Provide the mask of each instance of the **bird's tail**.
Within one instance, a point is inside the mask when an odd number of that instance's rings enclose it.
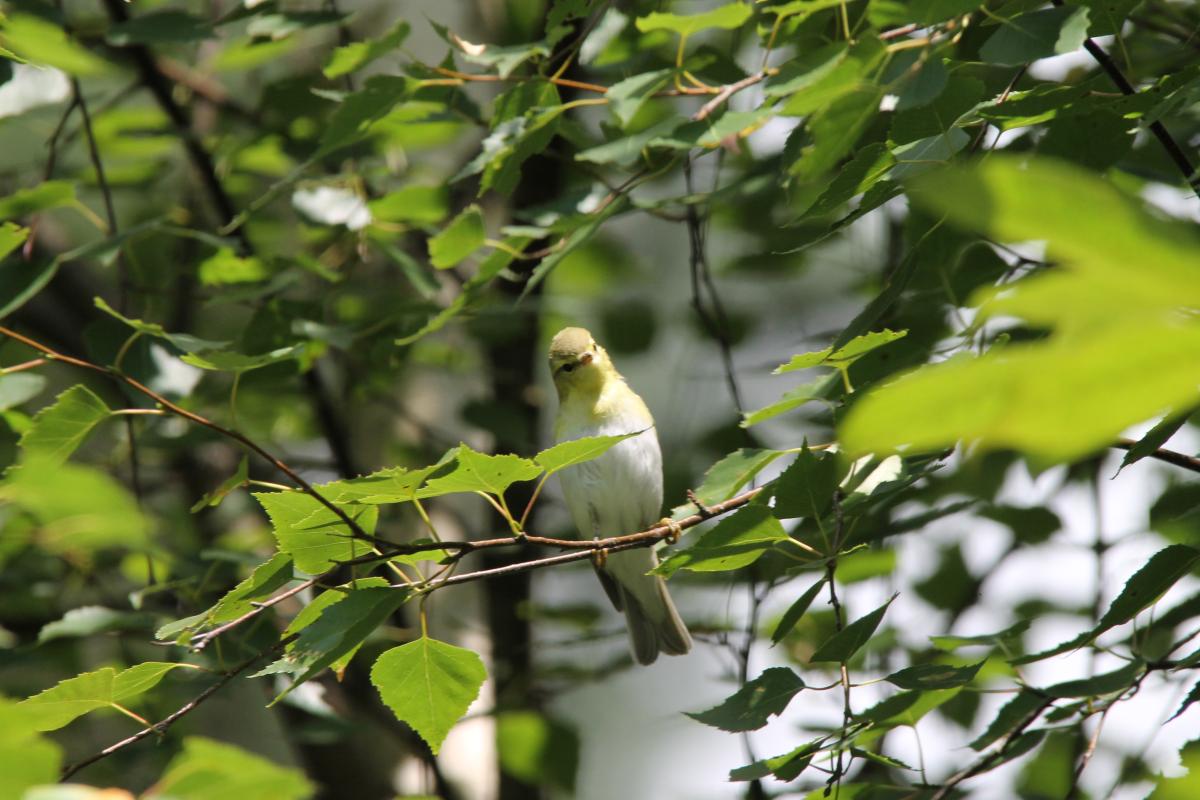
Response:
[[[655,661],[660,652],[669,655],[684,655],[692,648],[692,639],[673,602],[661,577],[645,574],[657,565],[657,558],[650,549],[637,549],[609,555],[604,569],[616,582],[621,599],[620,606],[625,612],[633,651],[637,661],[642,664],[649,664]]]

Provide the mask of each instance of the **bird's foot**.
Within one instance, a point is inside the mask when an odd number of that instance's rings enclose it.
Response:
[[[592,551],[592,560],[594,565],[597,570],[603,570],[607,561],[608,552],[607,548],[598,548]]]
[[[677,542],[682,534],[682,527],[678,522],[668,517],[664,517],[658,524],[658,526],[664,526],[668,528],[668,532],[664,539],[668,544],[673,545]]]

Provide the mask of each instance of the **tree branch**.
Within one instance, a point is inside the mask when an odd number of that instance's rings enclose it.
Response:
[[[66,355],[6,327],[0,326],[0,334],[23,344],[54,360],[103,374],[126,385],[152,399],[169,412],[214,431],[241,444],[268,462],[294,482],[299,489],[311,496],[337,516],[351,531],[354,537],[376,544],[390,544],[370,535],[340,507],[326,498],[289,466],[242,433],[225,427],[174,403],[130,376],[85,360]]]
[[[222,675],[220,679],[178,709],[154,724],[146,727],[134,734],[82,760],[66,766],[60,776],[60,782],[68,779],[84,768],[117,752],[153,734],[161,734],[177,721],[189,713],[263,657],[285,646],[293,637],[288,637],[253,655]]]
[[[1150,457],[1200,474],[1200,459],[1175,451],[1162,448],[1158,448],[1146,455]],[[1128,451],[1138,444],[1136,440],[1122,437],[1111,447]]]
[[[1148,126],[1179,170],[1196,195],[1200,199],[1200,177],[1184,151],[1161,122],[1156,120]],[[1083,46],[1124,95],[1131,96],[1139,93],[1111,58],[1091,37],[1084,39]],[[1064,0],[1052,0],[1053,5],[1061,8],[1064,4]]]

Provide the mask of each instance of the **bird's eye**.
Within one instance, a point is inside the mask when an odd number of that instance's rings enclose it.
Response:
[[[573,363],[568,363],[563,365],[560,369],[565,372],[570,373],[575,369],[577,365]]]

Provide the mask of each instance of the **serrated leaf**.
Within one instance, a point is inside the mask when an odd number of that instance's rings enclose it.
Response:
[[[162,777],[145,796],[145,800],[213,800],[217,798],[237,798],[241,800],[306,800],[314,795],[316,788],[299,769],[281,767],[264,758],[232,745],[200,737],[189,737],[184,740],[182,751],[172,759]]]
[[[273,530],[281,552],[291,555],[297,568],[309,574],[321,574],[336,564],[368,553],[371,545],[354,539],[349,527],[329,509],[304,492],[254,493],[254,495],[271,519]],[[378,508],[371,506],[347,508],[347,512],[368,534],[373,533],[378,516]]]
[[[835,348],[831,346],[822,350],[793,356],[788,362],[777,367],[772,374],[781,374],[797,370],[821,366],[827,366],[846,369],[858,359],[877,348],[906,337],[907,331],[894,331],[887,329],[857,336],[843,346]]]
[[[266,562],[257,566],[250,575],[222,597],[220,601],[209,612],[207,621],[212,624],[218,624],[238,618],[253,609],[253,601],[269,595],[293,579],[294,573],[291,556],[283,553],[278,553]]]
[[[33,419],[30,427],[22,436],[19,443],[25,458],[35,458],[51,464],[59,464],[66,461],[81,444],[91,431],[111,414],[111,409],[94,393],[84,385],[80,384],[68,389],[59,395],[53,404],[42,409]]]
[[[225,480],[215,489],[207,493],[191,506],[189,511],[194,514],[206,507],[217,507],[229,493],[248,484],[249,475],[248,471],[249,467],[248,457],[243,456],[235,473]]]
[[[481,209],[476,205],[471,205],[454,218],[446,228],[428,240],[428,251],[432,265],[439,269],[445,269],[456,265],[484,244],[485,238],[484,220]]]
[[[1029,628],[1032,620],[1022,620],[1003,630],[993,633],[970,636],[943,635],[930,637],[931,643],[940,650],[955,650],[962,647],[975,646],[987,646],[1010,645],[1019,641],[1021,637]]]
[[[836,456],[828,454],[818,455],[804,445],[794,461],[774,482],[772,491],[775,501],[772,511],[778,519],[787,519],[800,517],[819,518],[829,506],[842,475],[843,467]]]
[[[773,645],[777,644],[787,636],[807,611],[825,583],[825,579],[821,578],[812,586],[808,589],[786,610],[771,637]]]
[[[185,351],[207,350],[220,349],[230,343],[226,341],[209,340],[182,333],[171,333],[166,331],[161,324],[149,323],[142,320],[126,317],[114,309],[101,297],[95,297],[93,301],[96,308],[117,319],[139,333],[167,341],[179,349]]]
[[[408,502],[425,497],[421,490],[430,475],[444,468],[444,463],[418,469],[409,469],[401,467],[386,468],[365,476],[318,485],[314,487],[324,496],[337,503],[382,504]]]
[[[1170,722],[1185,712],[1189,707],[1200,699],[1200,682],[1194,685],[1175,712],[1166,722]]]
[[[985,662],[981,661],[974,664],[963,666],[956,666],[945,664],[925,664],[902,669],[887,676],[885,680],[902,689],[916,690],[947,689],[966,685],[972,681]]]
[[[609,101],[610,108],[623,125],[628,125],[644,102],[667,85],[671,78],[674,70],[665,69],[637,74],[613,84],[609,89],[605,96]]]
[[[487,676],[482,660],[472,651],[457,647],[424,636],[416,641],[388,650],[377,659],[371,671],[371,679],[384,701],[400,720],[411,726],[436,754],[450,729],[467,711]]]
[[[345,97],[326,125],[315,157],[320,157],[352,144],[366,137],[374,124],[385,116],[410,93],[411,87],[407,78],[385,75],[378,75],[370,77],[362,89]]]
[[[100,708],[111,708],[154,687],[171,670],[192,665],[162,662],[146,662],[119,672],[111,666],[75,676],[18,703],[17,707],[33,730],[46,731],[61,728],[80,716]]]
[[[1031,716],[1040,712],[1051,701],[1039,693],[1028,689],[1023,689],[1002,707],[984,732],[968,745],[975,751],[981,751],[1008,734],[1028,720]]]
[[[1034,662],[1076,649],[1090,642],[1103,633],[1134,618],[1138,613],[1152,604],[1181,578],[1189,573],[1200,558],[1200,551],[1185,545],[1176,544],[1159,551],[1129,579],[1095,627],[1048,650],[1014,659],[1011,663],[1018,665]]]
[[[461,444],[456,450],[454,459],[427,482],[420,496],[435,496],[453,493],[482,491],[500,496],[513,483],[532,480],[542,474],[542,468],[532,460],[509,454],[499,455],[488,455],[475,451],[465,444]]]
[[[893,595],[890,599],[870,613],[850,623],[842,630],[836,633],[820,646],[809,658],[809,662],[844,662],[849,660],[862,646],[866,644],[882,620],[884,615],[897,595]]]
[[[269,667],[263,673],[286,671],[296,676],[294,682],[276,699],[275,703],[301,684],[338,662],[346,663],[371,633],[388,619],[394,611],[402,605],[408,596],[406,591],[390,587],[369,586],[365,588],[350,590],[343,599],[322,604],[317,619],[301,628],[299,638],[288,647],[277,668]]]
[[[732,498],[764,468],[784,454],[784,451],[752,448],[741,448],[726,456],[709,468],[700,486],[695,491],[696,497],[705,505],[714,505]]]
[[[657,12],[636,19],[635,23],[638,30],[644,33],[660,30],[668,30],[686,37],[704,29],[716,28],[728,30],[741,27],[752,15],[752,8],[746,4],[734,2],[697,14],[685,15]]]
[[[979,52],[981,59],[989,63],[1013,66],[1021,66],[1045,57],[1072,52],[1081,48],[1087,35],[1090,9],[1077,7],[1063,6],[1026,13],[1008,20],[1002,20],[999,28],[981,47]]]
[[[1128,466],[1150,455],[1165,444],[1189,419],[1189,413],[1183,412],[1168,416],[1158,423],[1131,447],[1127,451],[1117,472]]]
[[[1135,660],[1116,670],[1086,678],[1057,683],[1042,690],[1045,695],[1056,698],[1073,698],[1092,697],[1127,690],[1146,669],[1146,665],[1139,660]]]
[[[22,217],[52,208],[77,204],[74,184],[68,181],[44,181],[36,186],[19,190],[12,194],[0,199],[0,219],[8,219]]]
[[[724,518],[715,526],[700,536],[691,547],[674,553],[653,570],[655,574],[670,576],[680,569],[699,572],[714,572],[738,569],[754,562],[777,543],[789,538],[779,521],[771,513],[770,509],[761,505],[749,505]]]
[[[181,360],[192,366],[211,371],[224,371],[242,373],[298,358],[306,351],[304,345],[298,344],[276,349],[266,353],[251,355],[225,350],[215,350],[200,352],[189,352],[181,356]]]
[[[729,781],[741,781],[760,780],[772,775],[781,781],[793,781],[807,768],[813,757],[823,749],[825,739],[819,739],[804,744],[785,754],[757,761],[751,764],[730,770]]]
[[[822,400],[826,399],[826,393],[833,380],[828,378],[800,386],[785,392],[778,401],[769,405],[744,414],[740,425],[747,428],[758,424],[800,407],[815,400]]]
[[[622,441],[647,432],[643,430],[619,435],[583,437],[559,443],[537,454],[533,460],[548,474],[552,474],[570,466],[597,458]]]
[[[356,42],[336,48],[331,54],[323,70],[325,77],[331,79],[340,77],[358,70],[375,60],[400,47],[410,32],[410,26],[406,21],[400,20],[382,37],[362,42]]]
[[[722,703],[706,711],[686,714],[691,718],[707,725],[731,732],[756,730],[766,725],[771,716],[777,716],[783,712],[793,697],[805,687],[803,680],[791,669],[784,667],[771,667],[756,678],[748,682]]]

